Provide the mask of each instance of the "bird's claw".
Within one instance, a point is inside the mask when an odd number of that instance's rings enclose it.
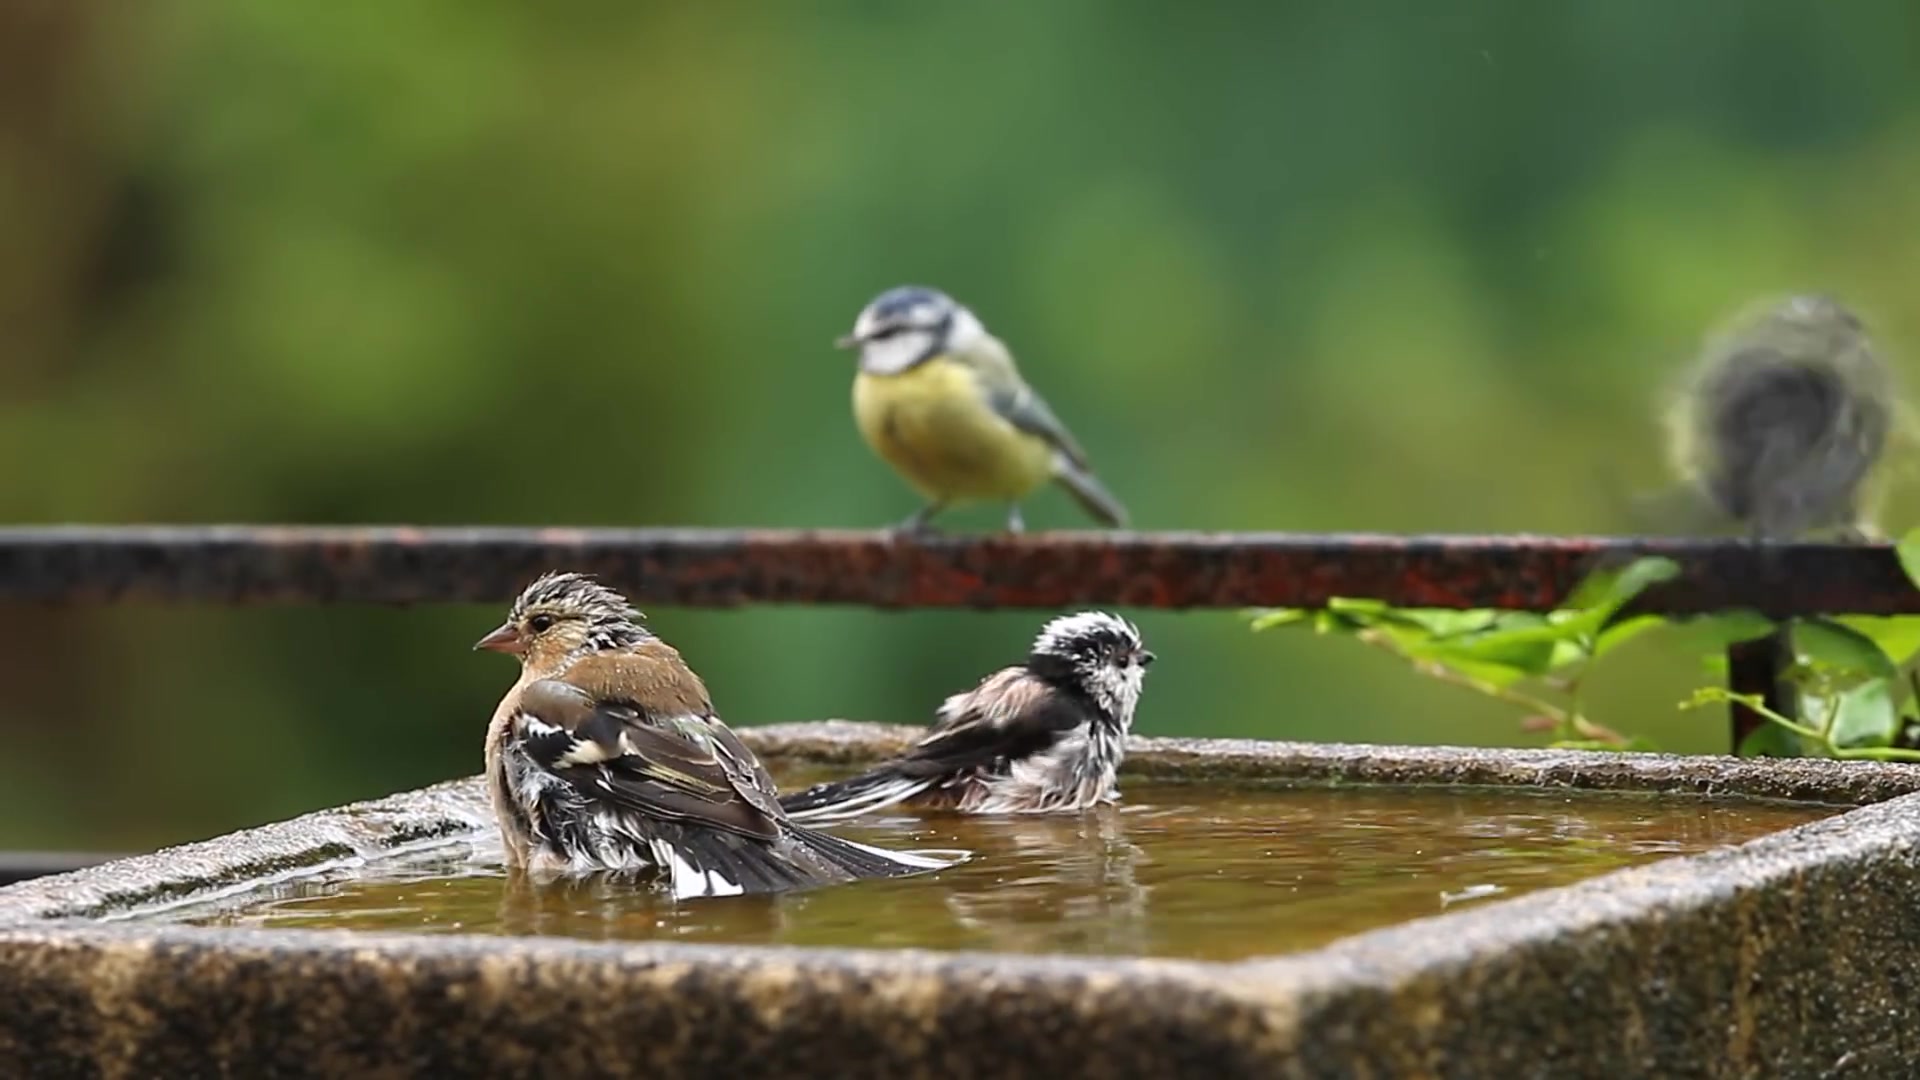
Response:
[[[935,504],[921,509],[903,521],[891,527],[888,531],[894,538],[908,538],[932,535],[936,535],[940,532],[932,522],[932,517],[941,508]]]

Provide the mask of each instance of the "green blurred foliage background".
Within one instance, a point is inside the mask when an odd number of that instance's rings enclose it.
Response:
[[[850,358],[828,346],[874,292],[908,280],[947,288],[1004,335],[1144,528],[1586,532],[1624,529],[1623,498],[1664,482],[1654,406],[1708,325],[1758,293],[1829,288],[1862,309],[1900,367],[1920,337],[1920,8],[1904,0],[1813,6],[1786,0],[1399,3],[559,4],[456,2],[55,4],[0,5],[0,512],[15,523],[233,521],[870,526],[898,520],[916,503],[860,443],[849,418]],[[0,628],[7,754],[0,758],[0,845],[123,848],[177,841],[477,770],[484,719],[513,674],[505,660],[468,652],[497,609],[14,609]],[[1418,677],[1349,641],[1250,632],[1232,613],[1134,613],[1160,655],[1139,720],[1145,732],[1395,742],[1527,743],[1509,710]],[[649,612],[706,676],[734,724],[833,716],[918,722],[940,698],[1019,654],[1041,614],[769,609]],[[1654,636],[1598,677],[1596,717],[1683,751],[1723,749],[1724,719],[1673,707],[1701,675]],[[1029,505],[1034,527],[1080,527],[1071,504],[1051,491]],[[990,510],[953,516],[949,526],[993,527]]]

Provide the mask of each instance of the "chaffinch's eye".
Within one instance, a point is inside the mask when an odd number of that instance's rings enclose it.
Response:
[[[550,614],[538,614],[529,619],[528,626],[535,633],[542,633],[550,629],[553,625],[555,620]]]

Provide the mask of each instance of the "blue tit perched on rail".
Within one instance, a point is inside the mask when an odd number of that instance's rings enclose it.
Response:
[[[861,357],[853,391],[854,416],[864,438],[928,503],[900,527],[912,532],[926,527],[933,516],[950,505],[986,501],[1007,502],[1009,531],[1023,531],[1019,503],[1049,481],[1059,482],[1092,517],[1109,526],[1124,526],[1127,512],[1095,477],[1084,451],[1045,402],[1022,378],[1007,347],[969,310],[936,289],[904,285],[881,294],[860,313],[852,333],[838,340],[839,347],[859,347]]]

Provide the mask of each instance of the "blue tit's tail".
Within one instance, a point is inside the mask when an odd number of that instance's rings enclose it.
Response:
[[[1093,518],[1110,527],[1124,528],[1128,519],[1126,510],[1089,470],[1076,464],[1064,454],[1056,454],[1054,462],[1054,477]]]

